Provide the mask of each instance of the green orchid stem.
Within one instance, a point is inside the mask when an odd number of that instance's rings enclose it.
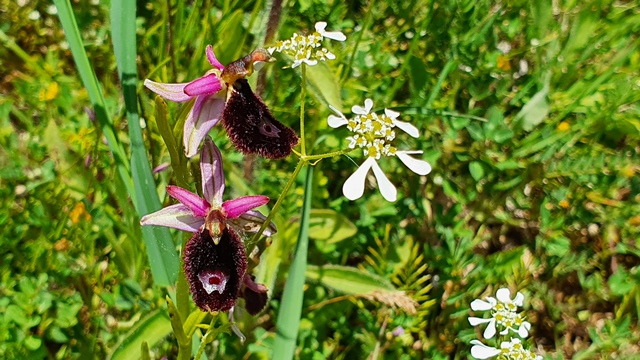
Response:
[[[292,187],[298,174],[306,163],[306,161],[300,160],[297,166],[292,174],[289,179],[282,192],[278,198],[274,206],[259,230],[252,238],[252,243],[256,243],[259,239],[261,235],[268,225],[272,220],[282,203],[284,199]]]
[[[302,80],[301,87],[301,92],[300,115],[300,128],[301,150],[301,154],[303,158],[306,156],[305,133],[305,128],[304,124],[305,112],[306,82],[306,64],[302,62],[301,67],[301,76]]]
[[[251,243],[256,243],[268,225],[273,219],[284,199],[292,187],[299,173],[305,164],[313,166],[319,161],[323,159],[343,155],[355,150],[353,149],[347,149],[323,154],[306,156],[301,154],[299,163],[292,174],[266,219],[257,233],[252,237]]]
[[[301,156],[301,160],[305,162],[309,162],[317,160],[321,160],[323,159],[346,154],[350,152],[355,149],[346,149],[348,150],[343,150],[317,155]]]

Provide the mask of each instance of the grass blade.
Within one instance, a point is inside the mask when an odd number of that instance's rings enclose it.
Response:
[[[272,359],[279,359],[283,360],[292,359],[294,354],[301,316],[304,294],[305,275],[307,264],[307,258],[309,235],[309,229],[313,180],[313,167],[308,166],[307,171],[303,204],[298,242],[292,264],[286,282],[277,322],[277,331],[274,343]]]
[[[139,217],[157,210],[161,207],[143,139],[138,114],[136,88],[137,77],[136,64],[136,26],[135,22],[136,2],[121,0],[114,0],[111,4],[112,35],[118,70],[122,85],[128,123],[131,147],[131,171],[134,184],[134,205]],[[179,264],[177,253],[169,230],[165,228],[153,227],[143,227],[142,232],[146,247],[152,274],[156,284],[167,286],[175,283]]]
[[[153,347],[160,341],[171,333],[171,323],[164,310],[159,309],[154,311],[149,315],[136,323],[136,324],[123,339],[123,341],[116,346],[113,353],[107,358],[113,360],[126,360],[141,359],[142,342],[146,342],[149,347]]]
[[[108,145],[114,157],[118,173],[122,179],[129,195],[134,196],[133,187],[133,182],[129,172],[128,163],[125,151],[122,145],[117,139],[114,129],[112,120],[107,112],[104,98],[94,71],[89,62],[71,5],[69,0],[54,0],[60,21],[63,28],[77,68],[83,84],[87,90],[90,100],[101,129],[108,143]]]

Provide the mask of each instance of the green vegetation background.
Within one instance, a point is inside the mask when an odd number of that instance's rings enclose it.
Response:
[[[308,278],[296,356],[302,359],[426,358],[441,359],[468,357],[469,341],[481,335],[468,325],[469,303],[505,285],[526,295],[526,314],[533,327],[531,347],[550,359],[632,358],[639,350],[640,279],[638,242],[640,235],[640,10],[637,1],[393,1],[384,2],[304,0],[285,2],[276,39],[285,39],[322,21],[347,34],[347,42],[330,44],[338,59],[328,62],[306,105],[315,152],[331,151],[345,145],[344,132],[327,129],[327,100],[342,101],[344,111],[372,97],[377,108],[393,107],[425,135],[406,143],[407,148],[423,150],[434,171],[422,178],[392,160],[382,166],[400,191],[397,203],[388,203],[370,186],[362,199],[351,203],[341,196],[341,185],[357,166],[346,157],[322,161],[315,173],[315,219],[340,220],[339,233],[319,234],[310,243],[309,264],[352,266],[404,291],[419,306],[413,315],[385,297],[345,294],[344,285]],[[47,1],[0,0],[0,357],[10,359],[114,357],[142,332],[156,356],[175,356],[176,346],[166,322],[165,288],[153,286],[136,213],[95,120],[53,5]],[[203,49],[210,43],[224,65],[264,44],[269,2],[251,1],[138,1],[138,77],[167,82],[186,81],[200,76],[208,68]],[[289,223],[300,212],[303,177],[276,218],[280,230],[255,273],[268,283],[272,299],[262,316],[239,319],[249,341],[242,345],[234,335],[222,334],[206,350],[210,357],[259,359],[269,357],[281,295],[297,233]],[[110,35],[109,2],[75,1],[74,10],[89,57],[101,86],[120,141],[128,148],[125,113]],[[276,199],[296,161],[268,161],[240,156],[218,128],[211,134],[225,155],[225,169],[232,196],[262,193]],[[266,79],[260,93],[278,119],[296,128],[300,86],[299,72],[284,67],[282,60],[263,69]],[[139,102],[151,167],[170,161],[154,120],[153,94],[138,84]],[[173,203],[163,192],[175,175],[170,168],[155,175],[163,204]],[[169,104],[173,122],[180,107]],[[399,337],[391,334],[400,325],[405,333]]]

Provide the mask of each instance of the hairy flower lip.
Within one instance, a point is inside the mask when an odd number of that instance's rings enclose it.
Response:
[[[187,243],[184,250],[184,264],[185,272],[193,299],[197,306],[204,311],[228,311],[234,306],[239,295],[247,267],[245,248],[237,234],[227,228],[221,235],[218,245],[214,244],[212,237],[206,229],[194,234]],[[214,284],[206,283],[214,279]]]

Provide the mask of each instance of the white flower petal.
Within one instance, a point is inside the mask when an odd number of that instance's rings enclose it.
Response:
[[[468,320],[470,324],[470,325],[475,326],[492,321],[492,319],[490,318],[486,319],[475,317],[469,317]]]
[[[382,195],[387,201],[392,202],[396,201],[397,197],[397,191],[395,187],[388,179],[375,160],[372,165],[372,169],[375,177],[378,183],[379,189]]]
[[[329,115],[328,120],[328,125],[333,128],[337,128],[341,126],[346,125],[348,124],[348,120],[346,118],[338,116],[333,115]]]
[[[394,125],[399,128],[411,136],[415,138],[419,138],[419,130],[413,125],[407,122],[402,121],[398,120],[393,120]]]
[[[400,113],[390,109],[386,109],[385,107],[385,113],[387,116],[388,117],[392,119],[392,120],[396,120]]]
[[[375,159],[371,158],[367,158],[361,165],[345,182],[343,186],[343,193],[346,198],[350,200],[355,200],[359,198],[363,195],[364,191],[365,182],[365,178],[369,170],[375,164]]]
[[[530,328],[531,328],[531,323],[524,321],[518,330],[518,335],[523,338],[524,338],[528,337]]]
[[[487,327],[484,332],[483,335],[485,339],[491,339],[496,333],[495,319],[492,318],[490,322],[488,323]]]
[[[496,303],[491,301],[493,299],[494,301],[496,300],[489,296],[488,300],[490,301],[484,301],[479,299],[474,300],[471,304],[470,306],[472,310],[477,311],[484,311],[492,309],[495,304]]]
[[[338,31],[330,31],[328,32],[324,32],[322,33],[323,37],[338,41],[342,41],[341,42],[346,40],[346,37],[342,32]]]
[[[318,62],[317,60],[309,59],[305,59],[307,58],[303,59],[302,58],[302,62],[306,63],[307,65],[312,66],[316,65]]]
[[[318,21],[315,25],[315,30],[319,33],[321,34],[326,31],[325,30],[327,25],[327,23],[323,21],[319,22]]]
[[[500,354],[500,349],[493,348],[486,345],[477,340],[471,340],[471,344],[475,345],[471,347],[471,354],[474,358],[479,359],[487,359],[494,356]]]
[[[520,292],[519,291],[516,295],[515,299],[513,301],[514,304],[519,307],[523,307],[524,301],[524,295]]]
[[[496,297],[500,302],[505,303],[511,303],[510,292],[511,291],[507,288],[500,288],[502,289],[498,289],[496,293]]]
[[[373,101],[370,99],[366,99],[365,102],[365,106],[363,107],[356,105],[352,106],[352,112],[359,115],[365,115],[369,113],[373,106]]]
[[[426,175],[430,173],[432,169],[430,164],[426,161],[414,158],[408,155],[409,152],[403,151],[397,151],[396,154],[397,156],[410,170],[419,175]]]
[[[341,32],[337,31],[325,31],[327,24],[326,22],[317,22],[315,25],[315,30],[324,37],[335,40],[340,41],[344,41],[346,40],[346,36]]]

